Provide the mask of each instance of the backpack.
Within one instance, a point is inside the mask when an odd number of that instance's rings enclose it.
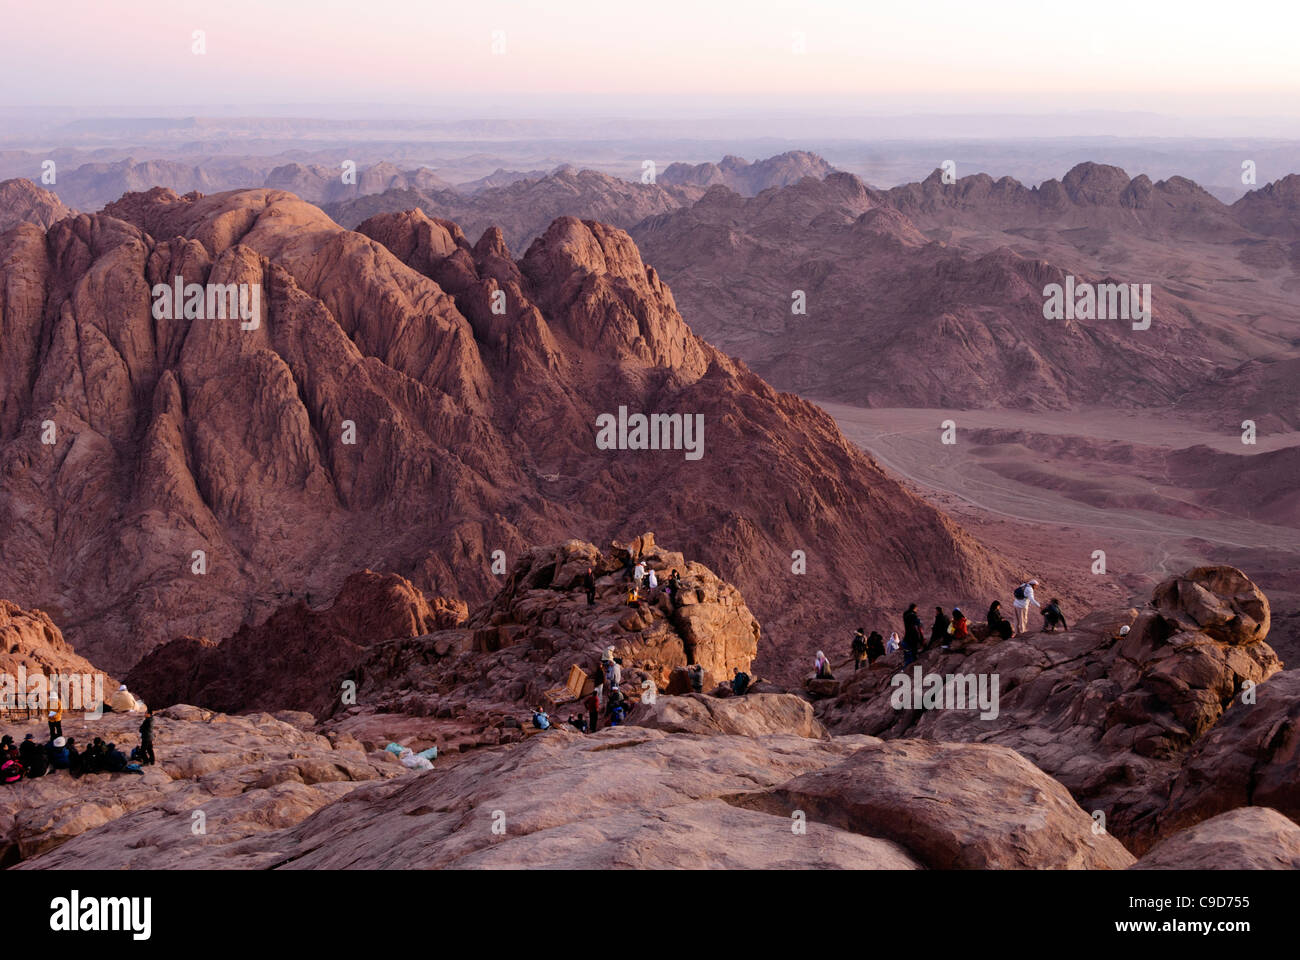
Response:
[[[1025,585],[1022,584],[1015,589],[1013,595],[1016,600],[1023,600],[1026,598],[1025,593]]]
[[[748,674],[743,671],[734,677],[733,684],[733,690],[736,695],[743,695],[747,689],[750,682],[750,678]]]
[[[854,654],[860,656],[866,652],[867,648],[867,642],[865,637],[861,634],[855,634],[852,643],[852,650]]]

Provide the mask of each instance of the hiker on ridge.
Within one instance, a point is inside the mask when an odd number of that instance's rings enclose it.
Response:
[[[991,637],[995,634],[1004,640],[1010,639],[1013,631],[1012,624],[1005,618],[1000,608],[1000,601],[994,600],[990,605],[986,619]]]
[[[583,577],[583,585],[587,600],[587,605],[595,605],[595,600],[596,586],[592,567],[588,567]]]
[[[734,675],[731,684],[733,694],[737,696],[743,696],[746,692],[749,686],[751,678],[746,672],[737,667],[733,669]]]
[[[61,721],[63,713],[60,701],[57,696],[51,696],[48,703],[47,716],[47,720],[49,728],[49,738],[52,742],[56,738],[64,736],[61,726]]]
[[[1022,634],[1028,632],[1029,620],[1029,604],[1040,606],[1034,597],[1033,587],[1039,584],[1037,579],[1031,579],[1015,589],[1014,596],[1014,604],[1016,619],[1016,634]]]
[[[952,614],[952,633],[950,639],[945,641],[942,650],[949,651],[951,644],[957,644],[959,648],[964,647],[966,641],[969,637],[969,621],[959,608],[954,607]]]
[[[153,747],[153,730],[154,718],[152,709],[148,709],[144,720],[139,728],[141,737],[140,752],[142,764],[152,765],[156,763]]]
[[[816,672],[815,675],[816,679],[834,679],[830,667],[830,663],[823,651],[819,650],[815,659],[814,667]]]

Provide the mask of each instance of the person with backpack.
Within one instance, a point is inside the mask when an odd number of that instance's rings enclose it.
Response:
[[[588,567],[583,577],[583,586],[586,594],[588,606],[595,605],[595,600],[596,586],[592,567]]]
[[[945,647],[948,643],[948,632],[951,621],[944,611],[942,607],[935,606],[935,618],[932,625],[930,636],[930,647]]]
[[[1046,607],[1041,608],[1044,621],[1044,632],[1054,632],[1058,624],[1064,631],[1069,629],[1060,607],[1060,601],[1056,598],[1052,598]]]
[[[868,645],[864,628],[858,628],[854,635],[851,644],[851,651],[854,663],[854,672],[856,673],[862,664],[867,659],[868,651]]]
[[[885,656],[885,652],[884,637],[877,631],[872,631],[867,640],[867,651],[868,667],[878,659]]]
[[[734,675],[731,685],[734,696],[743,696],[746,692],[749,686],[751,679],[747,673],[739,668],[734,668]]]
[[[702,693],[704,684],[704,671],[702,666],[698,664],[694,664],[688,667],[688,672],[690,687],[693,692]]]
[[[154,718],[152,709],[147,709],[145,718],[139,728],[141,737],[140,752],[142,763],[152,765],[156,763],[153,747],[153,730]]]
[[[1028,632],[1029,620],[1029,605],[1040,606],[1034,597],[1033,587],[1039,584],[1037,579],[1031,579],[1015,589],[1014,594],[1014,600],[1013,605],[1015,609],[1016,621],[1016,634],[1023,634]]]

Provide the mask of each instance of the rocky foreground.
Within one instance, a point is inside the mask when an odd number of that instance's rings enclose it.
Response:
[[[323,663],[353,651],[355,666],[327,684],[355,683],[355,703],[341,699],[317,716],[299,711],[230,715],[190,704],[167,707],[156,721],[159,764],[138,775],[54,775],[0,789],[3,863],[23,868],[744,867],[1124,869],[1300,867],[1300,684],[1267,647],[1268,601],[1239,570],[1206,567],[1166,581],[1146,609],[1098,614],[1068,632],[972,643],[965,650],[923,654],[924,671],[998,673],[1003,687],[996,719],[969,711],[894,709],[889,702],[895,662],[788,692],[764,681],[740,698],[720,683],[755,655],[761,631],[735,588],[646,536],[604,551],[578,540],[532,550],[518,561],[497,597],[459,626],[408,637],[412,624],[438,627],[434,609],[418,591],[374,575],[361,579],[318,615],[344,633],[330,640],[313,619],[282,637],[283,645],[318,644]],[[635,707],[627,724],[584,735],[562,725],[578,709],[562,687],[572,665],[591,672],[610,645],[623,662],[623,689],[637,695],[647,680],[662,688],[656,702]],[[622,561],[635,552],[681,565],[684,603],[623,603]],[[13,610],[0,638],[27,657],[45,640],[74,657],[43,615]],[[213,654],[233,665],[244,651],[268,660],[255,676],[275,685],[274,664],[295,671],[302,651],[272,655],[254,632],[240,631]],[[138,717],[64,718],[67,735],[133,744]],[[692,641],[713,692],[677,694],[686,640]],[[431,772],[411,772],[384,748],[390,740],[441,751]],[[535,702],[548,703],[557,727],[539,732],[520,722]],[[589,564],[599,575],[596,603],[588,605],[579,580]],[[391,640],[356,645],[354,631],[397,630]],[[377,591],[375,616],[362,616],[366,583]],[[5,728],[14,735],[45,732],[35,720]]]

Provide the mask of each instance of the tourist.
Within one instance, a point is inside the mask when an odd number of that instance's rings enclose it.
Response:
[[[897,632],[892,632],[885,644],[885,651],[887,655],[892,654],[898,650],[900,646],[900,641]]]
[[[59,699],[55,696],[51,696],[48,704],[47,715],[47,719],[49,730],[49,738],[51,741],[64,735],[61,726],[61,721],[63,712]]]
[[[153,747],[153,727],[154,719],[152,710],[148,709],[144,720],[139,728],[141,738],[140,751],[142,763],[152,765],[156,763]]]
[[[1053,633],[1058,625],[1064,630],[1069,629],[1060,606],[1060,601],[1056,598],[1052,598],[1046,606],[1042,608],[1042,614],[1044,621],[1044,631]]]
[[[1000,601],[994,600],[990,605],[986,619],[990,638],[995,634],[1004,640],[1010,639],[1013,632],[1012,624],[1003,615],[1000,608]]]
[[[588,721],[587,732],[595,733],[598,729],[599,697],[597,691],[599,687],[594,687],[590,694],[584,699],[583,705],[588,712]]]
[[[867,660],[868,650],[868,645],[864,628],[859,627],[855,633],[851,643],[851,651],[854,662],[854,672],[856,673],[860,667],[863,661]]]
[[[902,648],[904,652],[904,666],[909,665],[916,660],[923,643],[922,626],[916,603],[911,603],[903,615],[904,629],[904,636],[902,642]]]
[[[831,669],[829,661],[823,651],[819,650],[816,656],[814,665],[816,679],[834,679]]]
[[[655,599],[659,584],[656,572],[652,567],[647,572],[647,589],[650,601]]]
[[[642,561],[638,560],[633,571],[633,580],[636,590],[639,591],[646,574],[646,566]]]
[[[930,647],[946,647],[948,643],[949,629],[951,623],[950,619],[941,607],[935,606],[935,618],[932,625],[930,636]]]
[[[965,642],[969,637],[969,621],[960,609],[955,607],[952,613],[952,629],[951,642],[957,644],[959,649],[964,646]],[[947,651],[950,647],[946,645],[942,648]]]
[[[533,710],[532,720],[535,728],[541,730],[547,730],[551,727],[549,716],[540,705]]]
[[[883,636],[877,631],[872,631],[867,640],[867,655],[869,668],[877,659],[879,659],[886,654]]]
[[[33,779],[43,776],[47,772],[48,762],[45,749],[35,741],[33,734],[27,733],[19,749],[19,760],[27,777]]]
[[[1032,579],[1018,586],[1014,593],[1013,605],[1015,609],[1016,621],[1016,634],[1022,634],[1028,632],[1029,618],[1029,605],[1040,606],[1034,597],[1033,587],[1038,585],[1038,579]]]
[[[68,747],[68,740],[61,736],[51,741],[46,750],[47,758],[51,770],[68,769],[70,765],[70,755]]]
[[[587,599],[587,605],[595,605],[595,600],[596,586],[592,568],[588,567],[583,579],[583,584]]]
[[[751,681],[750,676],[739,668],[734,668],[734,673],[731,685],[733,693],[737,696],[741,696],[745,694]]]

